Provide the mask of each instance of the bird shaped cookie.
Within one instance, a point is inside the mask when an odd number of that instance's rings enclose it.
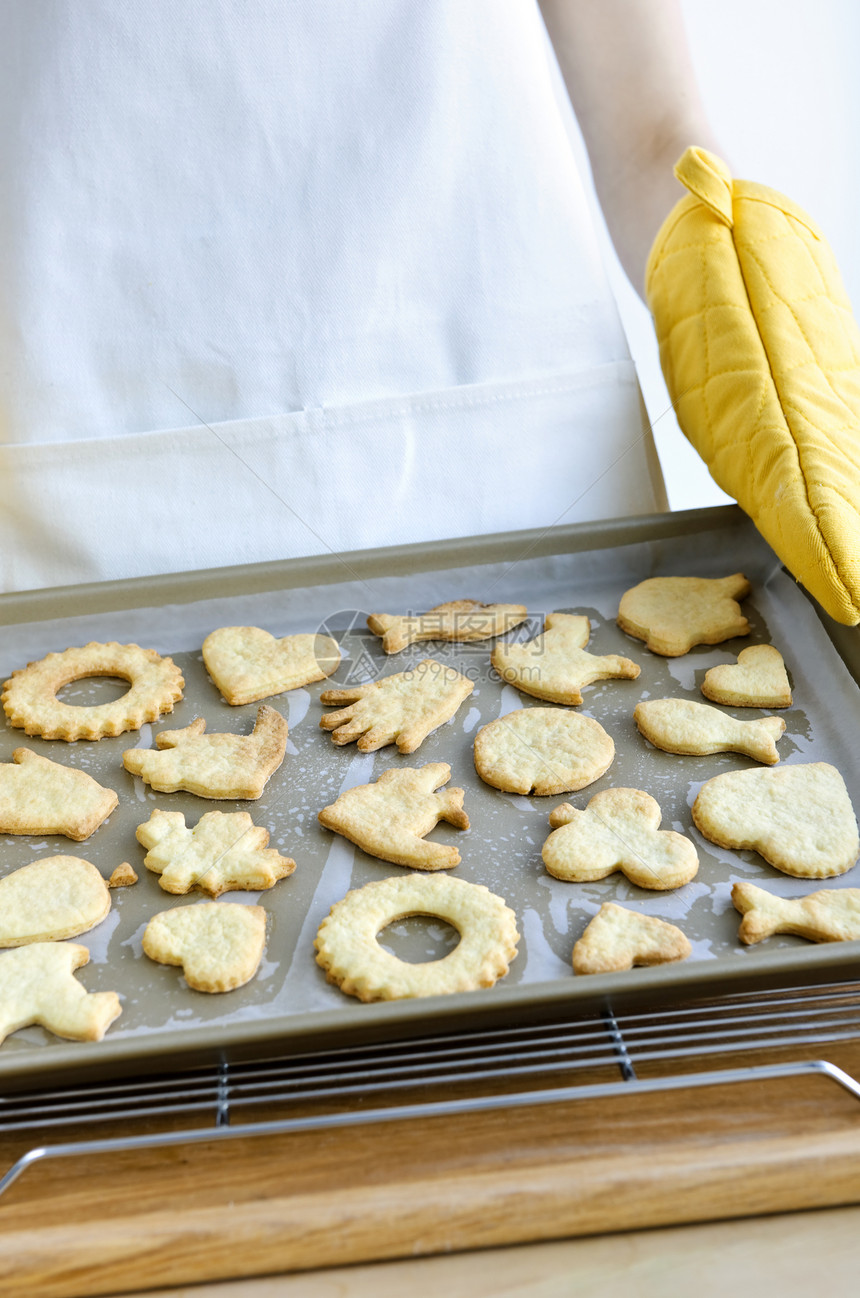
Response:
[[[582,703],[582,688],[596,681],[607,679],[634,679],[640,675],[640,668],[629,659],[616,655],[595,655],[584,650],[590,636],[590,622],[586,616],[560,613],[547,614],[543,633],[525,644],[500,643],[494,647],[491,657],[492,664],[503,680],[529,695],[551,702],[576,706]]]
[[[420,768],[400,768],[386,770],[376,782],[351,788],[341,794],[335,802],[320,811],[318,818],[323,826],[342,835],[371,855],[396,864],[422,870],[450,869],[460,862],[460,854],[454,845],[425,842],[425,836],[441,819],[461,829],[469,829],[469,819],[463,808],[464,791],[458,787],[435,792],[451,778],[451,767],[446,763],[431,763]]]

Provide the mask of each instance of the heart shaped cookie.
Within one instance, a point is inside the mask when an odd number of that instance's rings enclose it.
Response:
[[[279,639],[259,627],[234,626],[219,628],[206,637],[202,647],[204,663],[211,678],[227,702],[236,706],[256,701],[327,678],[337,669],[340,661],[340,651],[335,639],[319,634],[298,634]]]
[[[781,653],[773,645],[753,645],[741,650],[735,664],[722,664],[707,670],[701,688],[703,695],[715,702],[732,706],[772,708],[786,708],[792,705],[792,692]]]

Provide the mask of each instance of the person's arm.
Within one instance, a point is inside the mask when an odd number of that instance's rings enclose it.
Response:
[[[688,145],[698,145],[720,153],[702,105],[688,49],[678,0],[538,0],[589,156],[597,194],[621,263],[637,291],[642,294],[646,259],[660,224],[684,191],[673,175],[673,166]]]

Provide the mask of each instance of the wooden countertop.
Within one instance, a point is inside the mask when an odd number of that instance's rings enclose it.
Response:
[[[201,1295],[351,1294],[403,1292],[407,1281],[455,1293],[554,1293],[559,1277],[609,1275],[610,1259],[624,1257],[657,1276],[666,1257],[680,1258],[694,1277],[709,1235],[722,1242],[783,1240],[797,1252],[801,1220],[776,1214],[860,1203],[860,1102],[824,1076],[806,1076],[681,1091],[623,1094],[619,1097],[355,1127],[48,1161],[29,1168],[0,1200],[0,1293],[40,1298],[148,1291],[218,1281],[237,1282],[203,1289]],[[807,1239],[841,1239],[845,1214],[805,1213]],[[827,1047],[829,1061],[860,1077],[860,1042]],[[34,1142],[18,1139],[0,1144],[4,1168]],[[524,1288],[531,1266],[543,1277],[544,1288]],[[249,1277],[304,1272],[297,1278],[251,1281]],[[724,1224],[687,1230],[667,1229],[711,1220]],[[696,1294],[717,1293],[695,1279]],[[626,1292],[651,1293],[642,1284]]]

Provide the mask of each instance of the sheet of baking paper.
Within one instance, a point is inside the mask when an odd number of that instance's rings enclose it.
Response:
[[[611,900],[680,925],[693,943],[692,962],[755,960],[759,949],[741,947],[729,892],[733,879],[750,879],[784,896],[803,895],[822,885],[781,875],[753,852],[732,852],[711,846],[692,826],[690,807],[704,779],[755,764],[743,756],[682,757],[658,752],[641,739],[631,717],[640,699],[674,696],[704,701],[698,690],[707,667],[733,661],[746,643],[775,643],[785,658],[795,692],[779,749],[783,763],[831,762],[842,772],[856,807],[860,802],[860,693],[806,599],[749,526],[601,550],[535,559],[513,547],[510,562],[221,599],[6,627],[0,647],[2,677],[31,660],[91,640],[134,641],[174,656],[185,671],[186,691],[171,717],[120,738],[71,744],[30,739],[5,724],[0,732],[0,760],[22,745],[86,771],[119,794],[120,806],[87,842],[74,845],[64,838],[0,838],[2,873],[54,852],[80,855],[108,874],[122,861],[130,861],[141,877],[136,886],[113,893],[113,909],[103,925],[78,939],[90,948],[91,964],[78,975],[89,990],[116,989],[124,1009],[109,1036],[131,1040],[169,1029],[184,1045],[200,1025],[230,1026],[250,1019],[295,1022],[311,1011],[363,1012],[363,1007],[328,984],[314,959],[313,939],[330,906],[351,888],[400,872],[318,826],[317,812],[346,788],[374,780],[386,769],[441,761],[451,764],[451,784],[465,788],[470,830],[440,824],[429,837],[457,845],[463,858],[455,873],[501,894],[517,913],[522,941],[509,975],[488,996],[514,985],[573,982],[571,948],[603,901]],[[469,676],[475,689],[453,717],[408,758],[390,747],[364,755],[353,745],[337,747],[321,726],[320,683],[269,700],[290,721],[288,756],[256,803],[213,803],[186,793],[156,794],[121,766],[125,748],[152,745],[154,733],[205,716],[209,731],[249,732],[257,705],[230,708],[207,677],[199,649],[207,633],[222,625],[256,625],[280,636],[324,628],[340,640],[344,657],[333,683],[371,680],[431,657]],[[624,654],[642,666],[639,679],[602,682],[585,688],[581,713],[600,721],[616,745],[616,758],[606,774],[581,792],[555,797],[512,796],[483,785],[473,769],[472,746],[478,727],[514,709],[542,705],[499,681],[489,664],[490,644],[424,643],[387,658],[365,624],[369,612],[416,613],[457,597],[527,605],[530,620],[511,637],[526,640],[542,629],[545,613],[560,610],[586,614],[591,621],[591,652]],[[253,982],[227,995],[209,995],[189,990],[179,969],[154,964],[142,954],[141,938],[149,917],[167,907],[196,904],[201,896],[174,897],[162,892],[156,875],[146,870],[134,830],[157,808],[182,811],[191,826],[208,810],[246,810],[271,833],[270,845],[297,861],[296,873],[262,894],[228,893],[222,901],[259,902],[269,912],[268,950]],[[694,880],[675,892],[648,892],[615,875],[599,883],[580,885],[554,880],[543,868],[541,853],[551,809],[564,801],[583,808],[596,791],[614,786],[643,788],[660,802],[664,825],[693,839],[701,864]],[[723,575],[745,571],[754,589],[745,606],[752,634],[675,659],[661,658],[619,630],[614,619],[623,590],[651,575]],[[412,958],[444,955],[450,935],[433,921],[405,921],[387,936]],[[2,1053],[66,1049],[41,1028],[28,1028],[7,1039]],[[102,681],[82,681],[68,688],[75,702],[102,699]],[[803,940],[777,937],[764,945],[796,952]],[[825,886],[857,886],[856,868]],[[758,710],[726,709],[744,720],[761,714]]]

